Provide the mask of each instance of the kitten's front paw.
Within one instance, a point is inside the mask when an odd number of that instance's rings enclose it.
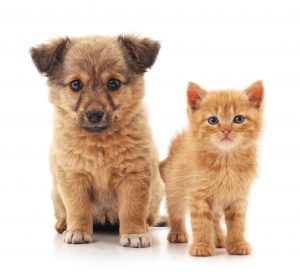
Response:
[[[64,238],[64,242],[70,244],[79,244],[90,243],[93,241],[93,237],[89,234],[85,232],[75,231],[65,231],[63,235]]]
[[[194,243],[190,246],[189,251],[190,255],[193,256],[210,256],[214,255],[215,251],[215,247],[213,245],[206,243]]]
[[[168,241],[171,243],[187,243],[188,241],[188,234],[185,232],[169,232],[168,237]]]
[[[215,247],[207,243],[193,243],[190,247],[189,251],[191,256],[200,256],[204,257],[211,256],[215,254]]]
[[[236,243],[232,243],[226,245],[228,246],[226,248],[229,254],[234,255],[249,255],[251,252],[251,247],[249,243],[245,242],[240,242]]]
[[[144,233],[146,234],[123,234],[120,239],[120,244],[125,247],[138,248],[143,248],[150,247],[152,244],[152,239],[150,234],[148,233]]]

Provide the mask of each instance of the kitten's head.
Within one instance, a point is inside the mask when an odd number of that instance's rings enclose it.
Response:
[[[235,150],[239,150],[245,147],[253,145],[256,141],[260,133],[262,125],[263,100],[264,92],[263,85],[261,81],[257,81],[243,91],[222,91],[209,93],[194,83],[190,83],[187,90],[188,108],[188,114],[190,122],[190,127],[194,137],[209,148],[224,151]]]

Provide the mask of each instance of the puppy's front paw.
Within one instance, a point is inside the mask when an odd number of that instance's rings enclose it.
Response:
[[[214,255],[215,251],[215,247],[214,246],[207,243],[193,243],[190,247],[189,252],[191,256],[210,256]]]
[[[186,232],[169,232],[168,237],[168,241],[171,243],[187,243],[188,241],[188,236]]]
[[[249,255],[251,252],[251,247],[249,243],[245,242],[237,242],[239,243],[234,243],[228,244],[226,248],[229,254],[234,255]]]
[[[152,239],[150,234],[148,233],[144,234],[125,234],[121,236],[120,240],[120,244],[125,247],[138,248],[143,248],[150,247],[152,244]]]
[[[64,238],[64,242],[70,244],[79,244],[90,243],[93,241],[93,237],[89,234],[85,232],[75,231],[65,231],[63,235]]]

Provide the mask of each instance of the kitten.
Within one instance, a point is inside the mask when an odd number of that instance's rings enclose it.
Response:
[[[250,254],[251,248],[244,238],[247,198],[251,183],[255,177],[257,166],[256,162],[257,140],[262,129],[263,101],[263,85],[261,81],[257,81],[243,92],[225,91],[208,93],[195,83],[189,83],[187,91],[189,126],[187,130],[177,135],[171,144],[168,157],[160,164],[160,172],[166,184],[167,206],[168,206],[170,231],[168,237],[170,243],[184,243],[189,241],[185,226],[185,207],[189,206],[193,235],[193,243],[190,247],[189,252],[192,256],[209,256],[214,254],[216,247],[226,247],[229,254],[240,255]],[[227,227],[227,233],[226,242],[220,224],[220,218],[224,214]]]

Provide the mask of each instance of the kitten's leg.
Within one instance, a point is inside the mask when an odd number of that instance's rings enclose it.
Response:
[[[245,229],[245,221],[246,207],[247,205],[246,200],[240,200],[224,209],[225,217],[227,228],[226,248],[229,254],[236,255],[247,255],[251,253],[251,249],[250,245],[246,242],[244,237]]]
[[[218,213],[214,213],[213,220],[215,235],[215,244],[216,248],[224,248],[225,246],[225,238],[220,222],[221,224],[221,215]]]
[[[93,228],[92,223],[92,200],[91,177],[87,174],[71,172],[60,172],[58,189],[65,207],[66,211],[67,230],[64,233],[64,242],[68,243],[77,244],[93,242],[92,241]]]
[[[210,207],[208,201],[204,197],[200,195],[196,191],[191,199],[190,204],[190,210],[191,220],[193,235],[193,243],[189,250],[190,255],[195,256],[212,256],[215,252],[214,232],[213,223],[213,218]]]
[[[188,241],[188,235],[186,230],[185,221],[185,203],[184,199],[181,194],[172,193],[167,189],[167,204],[168,212],[169,216],[168,225],[170,229],[168,236],[168,241],[171,243],[187,243]]]

